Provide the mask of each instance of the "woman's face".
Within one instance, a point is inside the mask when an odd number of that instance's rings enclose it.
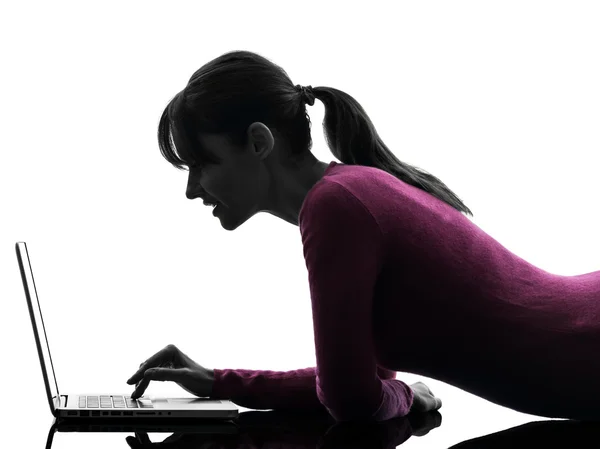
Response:
[[[233,230],[257,213],[268,209],[265,203],[268,196],[268,175],[261,161],[267,156],[268,152],[256,151],[251,139],[248,146],[243,148],[235,147],[227,142],[224,135],[200,134],[196,137],[197,141],[196,148],[191,149],[186,140],[173,129],[173,139],[178,152],[183,159],[190,162],[186,196],[190,199],[201,197],[209,201],[218,203],[215,213],[216,217],[220,219],[223,227],[228,230]],[[212,213],[212,206],[202,206]],[[199,159],[194,155],[199,153],[203,156]]]
[[[300,162],[290,163],[290,149],[285,146],[284,139],[275,139],[269,128],[260,122],[254,122],[248,128],[248,143],[243,147],[236,147],[227,142],[224,135],[200,134],[195,137],[195,141],[188,144],[186,138],[173,129],[173,138],[177,151],[182,159],[190,162],[186,196],[190,199],[201,197],[206,200],[219,203],[214,213],[226,230],[234,230],[258,212],[267,212],[292,224],[298,225],[298,216],[303,202],[308,192],[323,176],[328,164],[320,161],[309,152]],[[200,160],[194,157],[199,154]]]

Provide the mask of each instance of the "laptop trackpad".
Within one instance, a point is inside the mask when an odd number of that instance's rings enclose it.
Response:
[[[205,406],[211,404],[221,404],[221,401],[219,400],[208,398],[167,398],[167,402],[175,406],[182,407],[195,407],[199,405]]]

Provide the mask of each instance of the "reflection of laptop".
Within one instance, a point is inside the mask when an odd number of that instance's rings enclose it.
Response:
[[[214,447],[226,447],[231,446],[232,436],[240,434],[240,428],[237,420],[203,420],[182,418],[175,420],[171,419],[167,420],[157,419],[148,420],[139,418],[118,421],[99,418],[94,419],[82,418],[75,419],[62,418],[54,420],[49,432],[45,449],[51,449],[55,432],[91,432],[95,433],[102,432],[115,433],[113,432],[135,433],[137,447],[146,447],[141,441],[145,443],[149,441],[148,433],[161,433],[178,434],[179,438],[175,441],[168,441],[174,446],[178,443],[191,443],[190,447],[209,447],[209,443]],[[232,447],[238,447],[235,443]],[[159,444],[150,442],[150,444]]]
[[[144,395],[135,400],[130,398],[130,394],[100,394],[94,393],[61,395],[58,389],[40,306],[27,249],[26,242],[17,242],[15,246],[27,302],[29,310],[49,403],[52,412],[55,417],[85,418],[89,419],[97,417],[102,418],[174,418],[189,417],[219,419],[237,419],[239,410],[237,406],[230,401],[207,398],[169,398],[149,396]],[[49,382],[48,369],[50,369],[54,380],[53,385]],[[44,345],[40,337],[40,328],[43,332]]]

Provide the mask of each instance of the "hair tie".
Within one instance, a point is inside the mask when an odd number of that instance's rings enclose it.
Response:
[[[310,106],[314,105],[315,100],[315,96],[312,89],[312,86],[308,86],[296,85],[296,90],[300,92],[301,92],[301,97],[304,102]]]

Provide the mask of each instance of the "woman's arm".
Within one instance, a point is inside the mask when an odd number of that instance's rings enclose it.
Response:
[[[412,405],[413,392],[407,384],[397,379],[383,379],[378,375],[373,326],[375,320],[373,315],[377,281],[386,261],[386,249],[385,238],[374,217],[361,201],[341,184],[331,182],[319,184],[308,199],[299,218],[304,254],[309,276],[317,367],[316,391],[319,399],[337,421],[347,421],[365,419],[380,421],[407,415]],[[391,318],[400,326],[411,316],[399,314]],[[395,345],[409,344],[398,340]]]
[[[316,389],[316,367],[310,367],[291,371],[252,370],[242,369],[214,369],[212,394],[209,396],[216,399],[228,399],[240,406],[253,409],[282,409],[327,411],[317,396]],[[396,378],[396,372],[378,366],[377,372],[382,381]]]
[[[318,398],[316,392],[316,371],[315,367],[289,371],[254,370],[240,369],[214,369],[214,380],[212,392],[210,397],[217,399],[227,399],[242,407],[257,409],[282,409],[327,411]]]
[[[397,374],[396,371],[391,370],[378,366],[377,369],[378,376],[383,380],[395,379]]]

